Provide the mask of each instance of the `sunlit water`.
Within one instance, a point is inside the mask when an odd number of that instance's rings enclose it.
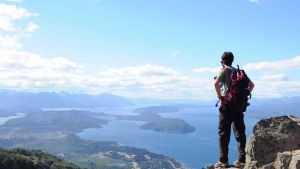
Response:
[[[217,109],[209,108],[204,109],[188,109],[180,112],[159,114],[165,117],[174,117],[183,119],[196,128],[195,132],[187,134],[173,134],[143,130],[139,128],[144,122],[140,122],[120,120],[109,116],[99,116],[99,118],[107,119],[111,122],[101,128],[95,129],[86,129],[82,132],[78,133],[77,135],[84,139],[99,141],[115,141],[122,145],[144,148],[154,153],[158,153],[172,157],[181,162],[185,167],[194,168],[200,168],[216,162],[218,159],[218,138],[217,134],[218,118],[218,114]],[[112,109],[100,110],[94,109],[94,111],[117,114],[132,114],[132,109]],[[236,160],[237,156],[237,147],[233,136],[230,145],[230,162]],[[251,133],[254,125],[258,120],[249,118],[246,113],[245,119],[247,130],[247,137]]]
[[[19,118],[26,116],[24,115],[26,114],[18,113],[17,115],[4,117],[0,117],[0,125],[6,124],[5,123],[9,120]]]

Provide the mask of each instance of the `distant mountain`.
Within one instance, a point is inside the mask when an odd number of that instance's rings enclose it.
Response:
[[[38,93],[26,92],[22,92],[7,90],[0,90],[0,107],[5,108],[18,106],[23,105],[21,106],[26,106],[40,108],[67,108],[74,107],[87,108],[102,107],[131,106],[135,104],[122,97],[108,93],[98,95],[78,94],[74,94],[63,92],[55,93],[57,92],[42,92]]]
[[[0,117],[4,117],[12,115],[14,115],[14,113],[4,110],[0,109]]]
[[[175,99],[169,98],[171,99],[154,98],[130,98],[133,102],[139,105],[148,106],[159,105],[164,104],[162,105],[168,104],[166,105],[175,104],[197,104],[202,103],[200,104],[205,104],[212,101],[208,100],[210,101],[205,100],[193,99],[183,99],[177,98],[179,99],[173,98]]]
[[[147,107],[137,108],[134,112],[139,114],[142,113],[168,113],[175,112],[179,111],[180,106],[178,105],[162,105],[158,106],[151,106]]]
[[[282,115],[289,114],[299,117],[300,117],[300,112],[299,108],[300,102],[300,96],[297,96],[293,97],[283,97],[279,98],[259,99],[251,99],[250,101],[250,105],[246,113],[250,116],[261,118],[265,118],[269,117]]]
[[[18,148],[8,150],[0,148],[0,168],[3,169],[52,169],[56,168],[63,169],[80,169],[80,168],[74,165],[56,157],[36,150],[29,150]]]
[[[290,114],[295,116],[300,117],[300,111],[299,107],[300,103],[300,96],[289,97],[271,98],[257,98],[256,99],[254,95],[253,98],[249,100],[250,104],[245,114],[252,117],[257,118],[264,118],[281,115]],[[171,101],[161,104],[156,105],[158,106],[146,106],[136,109],[134,113],[143,113],[147,112],[147,113],[151,112],[158,113],[172,113],[179,112],[187,110],[202,111],[206,111],[208,112],[213,111],[218,112],[218,108],[215,108],[216,100],[201,101],[200,101],[183,102],[185,101],[175,103]]]

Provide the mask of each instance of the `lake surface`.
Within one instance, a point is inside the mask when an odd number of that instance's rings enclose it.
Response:
[[[188,134],[173,134],[143,130],[139,128],[144,122],[119,120],[110,116],[99,116],[99,118],[108,119],[109,123],[101,128],[96,129],[94,128],[85,130],[77,134],[80,138],[85,139],[99,141],[115,141],[122,145],[131,146],[139,148],[143,148],[155,153],[166,155],[174,158],[180,162],[186,167],[194,169],[195,168],[200,168],[215,163],[218,159],[218,137],[217,133],[218,119],[218,113],[216,108],[193,108],[174,113],[164,113],[159,115],[166,117],[171,117],[183,119],[195,127],[196,127],[196,131]],[[115,114],[132,114],[135,108],[131,107],[132,108],[118,109],[93,109],[93,111]],[[230,153],[229,157],[231,163],[237,159],[237,146],[234,138],[232,135],[230,146]],[[246,113],[245,118],[246,128],[248,137],[252,132],[253,127],[258,120],[248,117]]]
[[[23,117],[26,115],[22,113],[18,113],[17,115],[4,117],[0,117],[0,125],[6,124],[5,123],[9,120]]]

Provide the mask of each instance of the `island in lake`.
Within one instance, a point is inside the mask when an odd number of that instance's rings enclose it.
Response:
[[[180,163],[174,159],[166,156],[150,152],[144,149],[118,145],[116,142],[104,141],[92,141],[79,138],[76,134],[84,129],[91,128],[100,128],[109,122],[94,116],[100,116],[104,114],[87,111],[77,110],[55,111],[48,111],[36,110],[34,111],[27,111],[24,116],[6,121],[3,125],[0,125],[0,147],[9,148],[21,147],[31,149],[38,149],[82,167],[90,169],[130,169],[134,168],[147,169],[155,169],[159,168],[174,169],[183,169]],[[6,153],[10,153],[9,150],[2,150]],[[10,112],[12,116],[15,112]]]
[[[125,120],[140,121],[147,122],[139,127],[142,129],[147,130],[151,130],[161,132],[174,133],[183,134],[190,133],[195,131],[195,127],[189,124],[185,121],[181,119],[175,118],[169,118],[161,117],[159,114],[151,112],[143,112],[136,115],[117,115],[116,117],[121,120]]]

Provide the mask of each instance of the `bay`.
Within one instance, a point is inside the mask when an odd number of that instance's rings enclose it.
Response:
[[[18,114],[12,116],[0,117],[0,125],[6,124],[5,123],[9,120],[23,117],[26,115],[22,113],[18,113]]]
[[[196,132],[185,134],[174,134],[144,130],[139,128],[144,122],[129,121],[123,120],[119,120],[111,116],[99,116],[99,118],[108,119],[109,123],[101,128],[94,129],[96,128],[87,129],[77,134],[80,138],[97,141],[115,141],[122,145],[146,149],[152,152],[162,154],[174,158],[183,164],[184,166],[192,169],[199,168],[215,163],[218,159],[218,155],[219,151],[218,146],[218,136],[217,132],[218,122],[218,113],[216,108],[194,108],[190,109],[186,109],[179,112],[169,113],[161,113],[160,115],[164,117],[180,118],[186,121],[190,124],[196,127]],[[115,109],[94,109],[91,111],[97,111],[112,114],[133,114],[134,108],[118,109],[114,108]],[[237,159],[237,145],[233,135],[231,138],[229,158],[231,163]],[[248,117],[247,112],[245,115],[246,131],[247,137],[252,133],[252,129],[258,119]]]

